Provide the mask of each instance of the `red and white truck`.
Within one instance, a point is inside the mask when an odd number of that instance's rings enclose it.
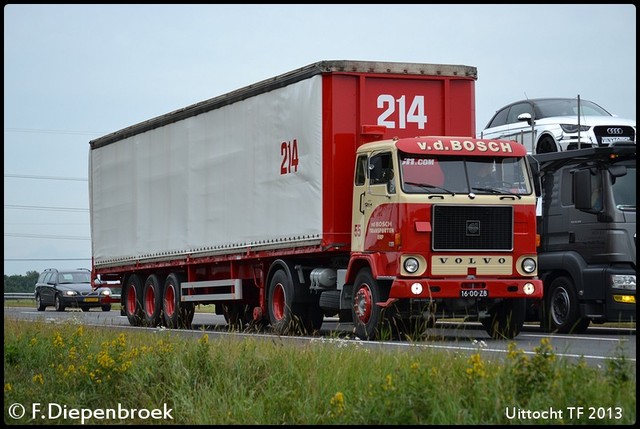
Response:
[[[210,304],[234,326],[249,323],[268,325],[278,334],[319,331],[325,316],[338,316],[341,322],[353,322],[358,338],[375,339],[412,332],[442,317],[464,317],[481,321],[490,336],[512,338],[521,330],[526,312],[525,298],[542,298],[542,282],[537,278],[535,194],[525,148],[516,142],[480,140],[468,136],[475,136],[475,94],[476,68],[470,66],[356,61],[322,61],[117,131],[90,142],[89,172],[93,279],[121,282],[123,309],[131,325],[190,327],[196,304]],[[493,181],[483,177],[476,170],[489,170]]]

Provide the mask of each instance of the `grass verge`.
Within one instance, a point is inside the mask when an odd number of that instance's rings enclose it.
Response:
[[[621,357],[610,361],[602,368],[588,367],[585,362],[570,363],[556,358],[547,338],[542,339],[534,355],[527,356],[512,343],[506,360],[500,363],[482,359],[480,353],[469,355],[430,350],[415,350],[406,352],[365,349],[353,340],[321,339],[311,344],[292,346],[258,337],[247,339],[228,337],[212,340],[205,332],[196,339],[186,339],[164,330],[121,333],[106,328],[88,327],[71,322],[60,325],[19,321],[4,317],[4,386],[5,424],[26,424],[247,424],[386,424],[395,425],[428,424],[466,425],[495,424],[631,424],[636,421],[636,383],[632,363]],[[14,403],[26,409],[23,416],[16,419]],[[46,413],[53,406],[54,418]]]

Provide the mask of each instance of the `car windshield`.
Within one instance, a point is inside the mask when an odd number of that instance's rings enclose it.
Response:
[[[524,158],[482,157],[471,157],[467,158],[422,156],[418,155],[400,153],[400,159],[403,191],[407,193],[448,194],[468,193],[473,192],[479,194],[504,194],[529,195],[532,191],[531,185],[528,179],[526,163]]]
[[[58,273],[58,284],[85,283],[90,283],[90,272],[68,272],[66,273]]]
[[[535,102],[535,118],[540,119],[549,117],[568,116],[578,116],[578,99],[550,99],[548,100],[539,100]],[[581,116],[605,116],[609,117],[613,116],[608,112],[594,103],[586,100],[580,100],[580,112]]]

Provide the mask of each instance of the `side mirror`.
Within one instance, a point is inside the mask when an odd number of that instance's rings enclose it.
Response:
[[[589,169],[583,169],[573,173],[573,190],[574,204],[576,209],[590,212],[593,210],[592,201],[591,173]]]
[[[531,125],[532,121],[532,118],[530,113],[523,113],[519,115],[518,116],[517,118],[519,122],[527,122],[527,124]]]

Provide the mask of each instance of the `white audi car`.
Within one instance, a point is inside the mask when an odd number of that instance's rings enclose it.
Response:
[[[614,116],[597,104],[588,100],[573,98],[541,98],[517,101],[499,109],[491,119],[479,137],[483,139],[502,139],[515,140],[525,145],[530,153],[538,153],[564,151],[570,149],[604,146],[620,141],[636,141],[636,121]]]

